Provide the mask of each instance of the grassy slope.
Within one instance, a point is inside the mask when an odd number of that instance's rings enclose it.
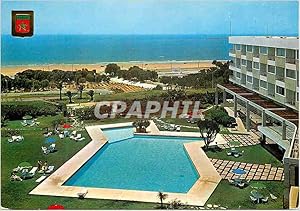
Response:
[[[230,149],[226,149],[219,152],[214,152],[210,151],[206,152],[207,156],[211,158],[214,158],[226,160],[230,160],[242,162],[256,163],[259,164],[270,164],[273,166],[282,167],[282,163],[260,145],[253,145],[255,146],[240,147],[237,149],[241,151],[244,150],[244,151],[243,155],[237,158],[236,158],[232,156],[227,156],[226,152]]]

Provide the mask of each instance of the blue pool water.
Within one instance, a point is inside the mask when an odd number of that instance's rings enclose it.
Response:
[[[133,137],[133,127],[121,127],[121,128],[103,129],[102,130],[106,137],[108,137],[108,142],[110,143],[114,143],[112,142],[128,139]]]
[[[101,149],[63,185],[72,186],[107,188],[152,191],[174,192],[183,193],[189,192],[188,191],[199,177],[184,148],[183,143],[200,140],[197,138],[185,138],[158,136],[146,136],[137,135],[123,141],[108,143]],[[110,136],[109,139],[118,133],[118,129],[113,129],[114,133],[105,131]]]

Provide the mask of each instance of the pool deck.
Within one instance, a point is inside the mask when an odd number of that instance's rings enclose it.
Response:
[[[85,127],[92,140],[88,144],[63,165],[29,193],[35,195],[45,195],[71,197],[77,197],[77,193],[83,192],[83,190],[88,190],[86,198],[119,200],[147,202],[159,203],[157,196],[158,192],[148,191],[100,188],[80,187],[72,186],[64,186],[63,184],[83,165],[100,149],[107,143],[107,139],[104,135],[101,129],[108,128],[113,128],[131,126],[131,122],[127,123],[123,123],[106,125],[89,126]],[[197,142],[184,143],[185,149],[200,176],[200,177],[187,193],[173,193],[165,192],[168,196],[167,200],[170,201],[176,199],[181,201],[181,202],[196,206],[203,206],[209,198],[221,180],[221,177],[216,170],[206,155],[201,148],[204,143],[201,141]],[[199,133],[181,132],[167,132],[159,131],[152,120],[151,123],[147,130],[147,135],[167,135],[188,137],[199,137]]]

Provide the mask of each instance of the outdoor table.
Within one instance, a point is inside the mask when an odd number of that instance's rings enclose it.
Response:
[[[264,196],[260,193],[256,191],[252,191],[254,192],[251,192],[252,196],[256,198],[258,201],[259,204],[260,202],[260,201],[263,197]]]

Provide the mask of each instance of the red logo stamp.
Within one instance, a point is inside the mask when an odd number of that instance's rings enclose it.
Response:
[[[25,37],[29,37],[33,35],[33,11],[12,11],[12,35],[15,36]]]

